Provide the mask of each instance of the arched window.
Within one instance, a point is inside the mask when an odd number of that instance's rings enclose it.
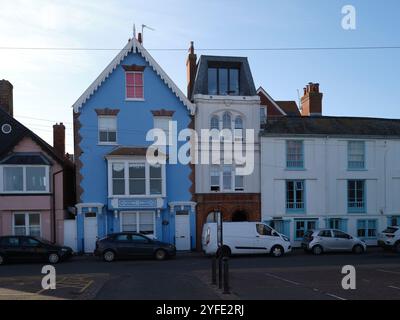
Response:
[[[238,115],[235,119],[235,129],[243,129],[243,121],[241,117],[239,116]]]
[[[219,127],[219,118],[217,116],[213,116],[211,119],[210,126],[211,129],[217,129],[218,131]]]
[[[240,140],[243,139],[243,121],[241,117],[239,116],[238,115],[235,119],[235,126],[234,135],[236,140]]]
[[[229,112],[225,112],[223,115],[223,129],[231,129],[231,116]]]

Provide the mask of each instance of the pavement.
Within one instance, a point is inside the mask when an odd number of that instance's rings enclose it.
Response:
[[[242,299],[261,300],[352,300],[375,299],[396,300],[400,299],[400,256],[390,252],[385,252],[378,248],[372,248],[365,254],[360,255],[348,254],[326,254],[319,256],[307,255],[301,250],[296,250],[290,254],[280,258],[274,258],[267,256],[244,256],[232,257],[229,261],[231,294],[226,295],[211,284],[211,259],[199,253],[179,253],[175,259],[164,261],[156,261],[148,259],[117,261],[112,263],[106,263],[94,256],[78,256],[69,261],[56,265],[57,281],[55,290],[43,290],[41,285],[43,264],[9,264],[0,267],[0,299],[25,300],[61,299],[76,300],[106,299],[131,300],[238,300]],[[353,265],[356,270],[356,290],[344,290],[341,285],[344,276],[341,272],[344,265]]]

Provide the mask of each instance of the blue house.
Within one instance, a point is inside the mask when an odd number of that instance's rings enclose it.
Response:
[[[145,140],[147,133],[154,128],[163,129],[168,138],[170,121],[175,121],[178,133],[192,125],[192,119],[195,109],[193,105],[145,49],[140,41],[133,37],[127,44],[83,94],[73,106],[74,116],[74,134],[77,199],[76,211],[78,251],[93,252],[96,239],[111,233],[126,231],[133,231],[142,233],[160,240],[175,244],[178,250],[189,250],[195,247],[195,204],[192,200],[193,174],[190,165],[180,164],[151,164],[146,157],[147,148],[154,142]],[[168,157],[171,148],[167,146],[163,149]]]

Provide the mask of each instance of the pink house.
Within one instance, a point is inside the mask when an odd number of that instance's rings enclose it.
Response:
[[[73,164],[65,154],[65,128],[62,123],[54,125],[54,147],[52,147],[30,130],[13,118],[13,111],[12,84],[5,80],[0,80],[0,235],[31,235],[41,237],[55,243],[64,244],[64,220],[69,217],[68,208],[73,206],[75,202],[73,176]]]

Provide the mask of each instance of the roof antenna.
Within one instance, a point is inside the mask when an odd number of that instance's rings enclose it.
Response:
[[[142,24],[142,43],[143,45],[144,37],[144,28],[146,28],[152,31],[155,31],[155,29],[144,24]]]

